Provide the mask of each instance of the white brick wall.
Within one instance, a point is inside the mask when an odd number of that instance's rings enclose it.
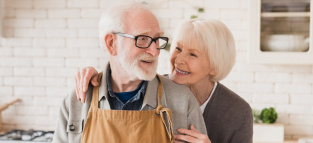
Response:
[[[33,27],[34,24],[33,19],[21,19],[23,18],[19,19],[8,19],[10,18],[6,19],[7,20],[3,21],[4,25],[4,27],[8,27],[19,28],[29,28]]]
[[[56,9],[58,10],[54,10],[48,11],[48,14],[49,18],[76,18],[80,17],[80,10],[78,9]]]
[[[108,60],[108,55],[99,48],[97,26],[101,11],[117,1],[105,0],[90,0],[86,1],[76,0],[4,0],[5,4],[3,24],[3,33],[4,37],[0,38],[0,105],[19,97],[22,101],[2,112],[5,131],[15,128],[24,129],[32,129],[54,130],[61,100],[72,91],[74,83],[74,76],[79,68],[87,66],[95,66],[97,70],[102,70]],[[170,36],[179,22],[198,12],[192,7],[201,7],[205,8],[205,13],[198,13],[200,18],[218,19],[223,21],[232,31],[236,41],[237,55],[235,67],[229,76],[222,82],[249,102],[253,108],[261,109],[265,107],[274,106],[277,110],[279,115],[278,122],[285,123],[285,136],[291,138],[313,136],[313,65],[257,65],[247,64],[247,56],[249,25],[249,0],[187,0],[183,1],[171,0],[146,0],[146,2],[151,4],[151,9],[159,19],[161,27],[165,30],[165,35]],[[161,50],[158,69],[158,73],[164,74],[169,72],[169,53]],[[133,0],[141,2],[145,0]]]
[[[100,9],[89,9],[85,8],[87,9],[82,9],[81,13],[81,17],[84,18],[99,18],[101,14],[102,10]]]
[[[77,29],[48,29],[46,30],[46,34],[45,36],[50,39],[51,38],[73,38],[77,37]]]
[[[13,70],[13,75],[16,77],[39,77],[37,76],[41,77],[44,76],[44,72],[45,70],[44,68],[36,67],[37,68],[31,67],[25,67],[27,68],[21,67],[14,67]]]
[[[54,9],[61,8],[66,8],[66,0],[59,0],[55,1],[49,0],[33,0],[33,8],[36,9],[45,9],[45,8],[49,9],[53,9],[56,8]]]
[[[65,46],[65,39],[63,38],[34,38],[32,41],[33,46],[32,44],[32,46],[36,48],[61,48]]]
[[[94,28],[98,27],[98,25],[99,19],[97,18],[92,19],[88,18],[84,18],[86,19],[68,19],[68,27],[71,28]]]
[[[47,19],[41,20],[43,19],[39,19],[35,21],[35,27],[38,28],[52,28],[56,29],[61,28],[63,29],[66,28],[66,20],[64,19]]]
[[[45,30],[41,29],[29,28],[15,28],[15,30],[13,34],[16,37],[31,37],[40,38],[45,36]]]
[[[68,3],[68,7],[71,8],[98,8],[99,6],[99,0],[90,0],[86,1],[74,0],[69,0]]]
[[[32,0],[6,0],[5,3],[5,7],[8,8],[28,8],[28,9],[32,8]]]
[[[13,12],[15,12],[14,16],[18,18],[47,18],[47,12],[46,10],[38,9],[39,10],[35,9],[17,9]],[[4,1],[6,2],[9,0]]]

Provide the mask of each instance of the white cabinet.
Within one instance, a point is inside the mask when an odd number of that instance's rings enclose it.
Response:
[[[312,0],[250,0],[250,25],[249,46],[248,59],[250,63],[271,64],[300,64],[305,65],[313,64],[313,36],[312,7]]]

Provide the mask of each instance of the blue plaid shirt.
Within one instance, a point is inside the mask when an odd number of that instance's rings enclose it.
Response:
[[[108,94],[108,100],[110,104],[111,109],[116,110],[140,110],[142,106],[143,101],[145,92],[147,87],[148,82],[146,81],[142,81],[144,82],[140,84],[138,88],[140,88],[136,94],[136,95],[130,98],[127,102],[123,103],[113,91],[111,85],[111,72],[110,65],[107,70],[107,74],[106,74]]]

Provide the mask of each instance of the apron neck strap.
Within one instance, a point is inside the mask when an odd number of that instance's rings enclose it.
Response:
[[[157,74],[157,79],[159,80],[158,89],[158,105],[156,109],[156,114],[160,114],[160,110],[164,107],[161,105],[161,100],[162,94],[163,86],[162,82],[160,78],[160,75]]]
[[[98,87],[94,87],[93,91],[92,100],[91,108],[98,108],[98,102],[99,92],[99,88],[101,81],[101,77],[102,79],[103,72],[102,72],[98,74],[97,83],[98,81],[99,85]]]

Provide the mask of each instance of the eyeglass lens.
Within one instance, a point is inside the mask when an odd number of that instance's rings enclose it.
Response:
[[[151,37],[143,36],[138,36],[136,43],[137,44],[136,46],[143,48],[148,48],[152,43],[152,39]],[[158,38],[156,41],[156,46],[157,44],[158,48],[165,48],[165,47],[167,43],[167,41],[161,38]]]

